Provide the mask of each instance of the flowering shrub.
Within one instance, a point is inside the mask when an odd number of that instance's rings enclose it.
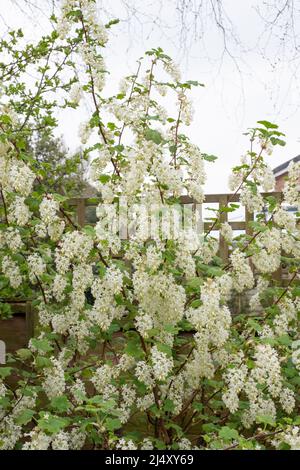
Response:
[[[103,89],[108,73],[102,56],[110,28],[116,21],[103,26],[97,18],[93,0],[64,0],[60,18],[52,18],[57,28],[37,44],[22,46],[22,31],[11,32],[9,38],[0,42],[3,60],[1,67],[0,161],[1,223],[0,227],[1,299],[20,296],[32,299],[38,315],[38,327],[27,348],[8,356],[7,365],[0,368],[0,449],[266,449],[300,449],[299,409],[300,357],[299,317],[299,268],[300,244],[296,218],[284,210],[284,203],[299,207],[299,163],[292,163],[281,201],[262,193],[273,191],[275,177],[263,158],[276,145],[285,145],[275,124],[263,121],[249,131],[250,148],[230,176],[230,190],[240,194],[241,205],[258,215],[250,225],[252,233],[234,237],[230,225],[222,220],[224,213],[239,208],[234,202],[217,211],[205,235],[187,230],[174,237],[164,238],[164,226],[151,238],[145,228],[148,218],[134,211],[137,204],[150,211],[159,204],[168,207],[181,203],[180,195],[188,195],[199,204],[204,201],[205,164],[215,158],[201,152],[183,132],[192,121],[192,108],[187,92],[199,82],[184,81],[173,62],[160,48],[151,50],[139,61],[136,74],[125,78],[115,96],[106,96]],[[90,161],[90,177],[101,193],[97,226],[79,227],[72,217],[66,197],[51,192],[47,184],[47,169],[28,152],[27,140],[40,129],[51,136],[57,125],[57,114],[61,108],[77,108],[84,98],[93,108],[90,119],[81,126],[80,133],[85,155]],[[125,196],[136,230],[125,240],[104,224],[103,206],[118,207]],[[231,247],[229,261],[226,265],[217,255],[218,243],[211,234],[218,229]],[[290,276],[283,287],[274,276],[283,260]],[[175,118],[162,106],[166,95],[173,94]],[[237,311],[233,299],[243,298],[242,307]],[[28,83],[27,72],[40,78]],[[8,313],[4,301],[1,311]]]

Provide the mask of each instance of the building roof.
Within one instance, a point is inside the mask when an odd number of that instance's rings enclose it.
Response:
[[[286,173],[289,165],[292,161],[296,162],[300,161],[300,155],[297,156],[287,161],[273,169],[273,172],[275,176],[279,176],[282,174]]]

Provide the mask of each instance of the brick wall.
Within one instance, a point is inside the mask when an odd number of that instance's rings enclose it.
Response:
[[[276,178],[275,191],[277,191],[281,192],[283,189],[285,181],[285,179],[288,173],[287,172],[277,177]]]

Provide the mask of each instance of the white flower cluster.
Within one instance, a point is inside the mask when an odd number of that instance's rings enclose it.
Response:
[[[70,432],[60,431],[52,437],[51,445],[53,450],[81,450],[84,445],[86,437],[86,434],[79,429],[74,427]]]
[[[93,266],[90,264],[83,264],[74,266],[73,271],[73,275],[72,284],[73,290],[71,294],[71,305],[79,309],[83,307],[85,303],[85,290],[92,285],[94,277],[93,274]]]
[[[300,341],[298,340],[299,341],[294,341],[292,345],[293,348],[292,353],[292,361],[296,368],[299,372],[300,374]]]
[[[282,433],[278,433],[276,437],[272,440],[272,444],[275,448],[279,448],[281,444],[287,444],[290,448],[290,450],[300,450],[300,428],[297,426],[288,426],[286,430]]]
[[[249,374],[244,386],[244,390],[249,400],[249,409],[244,412],[242,416],[243,425],[248,428],[256,421],[257,417],[264,415],[269,415],[275,422],[276,418],[276,407],[273,399],[278,399],[282,407],[287,413],[291,413],[295,406],[295,400],[294,393],[289,389],[283,386],[283,382],[281,372],[280,361],[276,350],[268,344],[258,344],[254,355],[255,363],[254,368],[250,370]],[[266,390],[269,392],[270,396],[266,396]]]
[[[132,407],[135,402],[136,398],[136,391],[134,387],[128,384],[124,384],[121,388],[120,399],[120,404],[118,408],[120,412],[120,420],[122,424],[124,424],[129,420],[131,413]]]
[[[41,218],[41,222],[35,227],[37,235],[41,237],[45,237],[48,234],[53,241],[59,240],[63,232],[65,227],[65,223],[57,214],[59,210],[59,203],[53,199],[52,195],[48,195],[42,199],[39,209]]]
[[[141,309],[144,313],[151,317],[154,327],[161,330],[166,324],[175,325],[182,319],[184,312],[185,298],[185,292],[183,287],[176,284],[172,275],[170,274],[166,274],[160,271],[152,275],[139,269],[133,275],[134,294],[138,301]]]
[[[228,222],[224,222],[223,224],[222,222],[220,229],[220,233],[228,243],[232,243],[233,237],[233,231],[229,223]]]
[[[229,310],[226,306],[220,305],[221,295],[217,283],[212,280],[208,280],[201,288],[201,297],[202,305],[196,309],[192,308],[187,311],[186,314],[187,318],[197,330],[200,335],[203,334],[211,345],[219,347],[223,346],[227,340],[229,335],[229,328],[231,324],[231,315]]]
[[[255,288],[255,293],[253,293],[249,301],[249,306],[251,311],[260,312],[262,311],[261,297],[262,293],[266,290],[269,284],[269,283],[266,279],[262,278],[258,278],[257,283],[256,290]]]
[[[270,393],[274,398],[278,397],[282,388],[282,384],[281,369],[278,354],[276,350],[272,346],[268,344],[257,344],[256,351],[254,356],[255,360],[255,367],[251,370],[250,377],[260,384],[264,384],[268,389]]]
[[[46,394],[50,399],[63,395],[66,387],[64,370],[61,362],[53,357],[51,360],[52,364],[52,367],[45,369],[45,379],[43,383],[43,388]]]
[[[31,170],[29,166],[22,161],[15,158],[7,158],[7,155],[0,157],[0,183],[4,194],[9,192],[11,193],[16,192],[20,196],[27,197],[31,193],[33,185],[35,178],[35,173]]]
[[[123,450],[129,450],[127,451],[137,450],[137,447],[132,440],[127,440],[123,438],[119,440],[116,445],[116,449]]]
[[[181,91],[181,92],[178,93],[178,98],[180,109],[180,117],[183,123],[188,126],[191,124],[193,117],[193,109],[192,104],[188,98],[187,99],[186,93],[185,93]]]
[[[257,212],[261,211],[263,209],[264,205],[264,200],[261,194],[257,192],[255,193],[247,186],[245,186],[242,190],[240,196],[240,201],[243,206],[247,208],[250,213]]]
[[[0,232],[0,246],[1,248],[5,246],[5,243],[9,249],[12,253],[16,253],[21,250],[24,245],[19,231],[17,228],[9,227],[4,231],[4,230]]]
[[[200,246],[197,252],[197,254],[198,254],[202,257],[203,263],[208,264],[213,258],[217,253],[219,249],[219,245],[218,240],[212,237],[207,237],[205,241]]]
[[[123,273],[117,268],[113,266],[106,269],[105,277],[95,279],[92,286],[92,295],[94,296],[95,300],[92,310],[88,314],[91,321],[104,330],[107,330],[114,319],[120,319],[123,315],[125,311],[125,307],[122,305],[118,305],[115,299],[115,296],[121,293],[123,285]]]
[[[187,241],[184,237],[183,239],[177,240],[176,253],[175,264],[181,269],[182,269],[187,279],[195,277],[196,273],[196,266],[195,261],[193,257],[193,252],[190,248]],[[198,240],[193,240],[196,242]]]
[[[253,156],[250,152],[249,155],[243,155],[241,158],[241,165],[235,168],[234,169],[229,178],[229,187],[232,192],[238,189],[238,188],[242,190],[240,199],[243,205],[251,212],[260,211],[263,206],[263,199],[261,195],[258,191],[258,187],[261,186],[265,192],[273,191],[275,184],[275,177],[272,168],[264,162],[263,158],[253,158]],[[264,144],[263,149],[268,152],[268,147]]]
[[[253,274],[248,261],[245,254],[238,249],[236,249],[231,253],[230,259],[232,266],[232,274],[233,288],[238,292],[242,292],[246,289],[251,289],[254,284],[254,279]]]
[[[59,302],[63,301],[65,297],[65,296],[64,292],[67,285],[67,282],[66,277],[60,274],[56,274],[53,281],[52,286],[52,293],[55,299]]]
[[[0,380],[0,398],[3,398],[5,395],[7,391],[7,389],[5,385],[1,379]]]
[[[82,88],[80,84],[78,83],[76,83],[72,85],[70,92],[70,99],[72,102],[73,103],[77,105],[79,104],[82,97]]]
[[[274,319],[273,326],[274,331],[276,335],[282,335],[287,334],[290,326],[293,321],[297,320],[297,309],[293,301],[289,297],[285,297],[281,299],[278,305],[280,312]]]
[[[9,279],[10,283],[13,288],[18,288],[22,283],[23,278],[20,269],[18,265],[12,258],[8,256],[4,256],[2,260],[2,270],[5,276]]]
[[[204,200],[203,186],[206,179],[206,175],[204,165],[204,161],[201,153],[198,147],[194,145],[190,144],[185,148],[185,156],[189,164],[187,170],[189,176],[186,183],[187,191],[200,205]]]
[[[269,192],[274,190],[275,184],[275,177],[274,173],[272,169],[269,165],[266,165],[263,172],[262,179],[262,186],[265,192]]]
[[[151,349],[151,357],[153,374],[156,380],[161,381],[165,381],[168,376],[171,372],[174,365],[173,363],[173,359],[172,358],[167,356],[167,354],[161,351],[156,347],[158,346],[153,346]]]
[[[256,421],[258,417],[263,416],[267,416],[274,421],[276,420],[276,408],[274,402],[271,398],[266,398],[260,395],[258,395],[256,399],[250,402],[249,409],[245,410],[241,418],[242,423],[245,428],[250,428],[255,421]],[[247,387],[246,390],[247,393]]]
[[[252,260],[255,266],[260,272],[265,273],[271,273],[275,271],[279,268],[281,259],[281,232],[276,228],[274,227],[269,230],[267,230],[257,236],[256,240],[256,244],[258,248],[257,252],[252,256]]]
[[[173,402],[174,408],[172,414],[177,415],[181,410],[183,406],[184,399],[186,398],[187,392],[193,392],[185,385],[187,385],[184,372],[182,372],[174,376],[175,375],[170,375],[165,385],[165,389],[163,389],[163,397],[167,397]]]
[[[51,444],[52,450],[78,450],[82,449],[85,441],[86,435],[81,431],[77,428],[72,428],[70,432],[61,431],[51,436],[42,431],[37,427],[36,427],[24,435],[26,437],[30,439],[23,444],[22,450],[48,450]]]
[[[13,201],[9,204],[9,209],[8,218],[9,222],[15,223],[19,226],[25,226],[28,222],[32,214],[29,208],[25,202],[25,198],[20,196],[16,196]]]
[[[279,399],[281,405],[283,409],[286,413],[291,414],[293,411],[295,407],[295,397],[294,393],[291,389],[287,388],[282,388]]]
[[[90,176],[92,181],[96,183],[98,182],[99,178],[103,173],[105,169],[111,160],[111,155],[108,149],[106,148],[102,148],[99,152],[97,157],[91,162],[90,171]]]
[[[27,261],[29,273],[29,278],[32,283],[35,284],[40,277],[46,270],[46,265],[44,261],[41,256],[36,253],[32,253],[34,254],[28,256]]]
[[[227,385],[227,391],[223,393],[222,398],[227,408],[233,413],[237,411],[239,406],[239,394],[242,390],[244,386],[246,377],[247,377],[248,370],[246,365],[242,364],[239,368],[232,368],[227,370],[223,377],[224,380]]]
[[[152,450],[154,447],[150,439],[148,438],[144,438],[140,449],[143,450]]]
[[[181,73],[177,65],[171,60],[167,60],[163,63],[165,71],[169,74],[172,79],[177,82],[180,82],[181,78]]]
[[[107,364],[104,364],[104,365],[96,369],[93,376],[91,380],[95,387],[98,392],[101,393],[105,394],[106,390],[110,390],[110,384],[113,378],[114,378],[118,377],[119,373],[118,369],[114,367]]]
[[[71,386],[70,391],[76,404],[81,405],[83,402],[84,397],[86,397],[86,390],[84,382],[80,379],[78,377],[75,381],[75,383]]]
[[[201,287],[201,299],[202,305],[197,308],[190,308],[186,313],[187,318],[192,324],[196,328],[197,332],[194,336],[195,344],[195,348],[193,352],[192,359],[186,365],[184,370],[185,378],[190,387],[198,388],[201,377],[211,378],[214,374],[215,368],[213,357],[210,351],[211,347],[214,349],[220,349],[226,342],[229,336],[229,330],[231,323],[231,315],[229,309],[225,306],[220,304],[221,298],[221,294],[217,282],[209,280]]]
[[[93,36],[93,38],[99,41],[103,46],[107,41],[107,34],[104,27],[101,24],[97,16],[96,3],[92,0],[63,0],[61,8],[61,16],[58,21],[57,27],[57,31],[61,39],[65,39],[70,30],[72,26],[72,21],[69,16],[72,10],[77,10],[80,8],[85,22],[85,26],[88,30],[89,34]]]
[[[65,234],[62,239],[60,243],[59,247],[56,251],[55,258],[57,270],[60,274],[65,274],[68,270],[71,263],[78,264],[86,262],[93,247],[93,240],[87,235],[78,231],[74,231]]]
[[[217,283],[220,293],[221,299],[222,301],[226,301],[230,299],[233,286],[233,281],[231,275],[228,273],[226,273],[217,278]]]
[[[0,444],[0,450],[13,450],[16,444],[19,440],[22,434],[22,430],[21,426],[17,425],[13,417],[11,416],[3,416],[2,417],[0,413],[1,418],[0,423],[0,437],[1,435]]]
[[[280,227],[288,230],[292,232],[295,230],[296,226],[296,220],[293,214],[291,214],[286,210],[284,208],[280,207],[275,211],[274,216],[274,222]]]
[[[135,321],[135,325],[137,330],[141,335],[142,337],[147,338],[150,330],[153,328],[153,321],[152,317],[148,314],[143,313],[145,312],[141,312],[136,316]]]
[[[151,389],[154,385],[154,378],[153,374],[152,367],[144,361],[138,361],[136,365],[135,372],[135,374],[139,381],[143,382],[147,387],[147,388]]]

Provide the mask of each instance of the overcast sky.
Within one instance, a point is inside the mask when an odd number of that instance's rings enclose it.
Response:
[[[225,0],[226,10],[236,28],[235,33],[242,41],[243,46],[235,44],[233,38],[228,42],[229,54],[224,51],[223,37],[209,18],[205,18],[205,36],[201,38],[194,36],[191,32],[193,23],[188,16],[186,22],[191,22],[186,35],[180,27],[176,0],[158,1],[137,0],[129,2],[144,14],[141,26],[141,16],[131,18],[129,22],[125,22],[127,14],[120,0],[113,0],[104,4],[111,11],[111,17],[118,17],[125,21],[116,26],[106,53],[106,63],[111,72],[109,80],[109,89],[116,89],[121,77],[136,69],[136,61],[147,49],[160,46],[180,64],[184,78],[197,80],[205,84],[205,88],[197,88],[192,92],[195,111],[194,121],[188,130],[188,134],[203,152],[218,155],[218,161],[207,166],[208,179],[205,192],[212,193],[227,192],[227,180],[230,168],[238,162],[239,158],[248,148],[248,140],[243,134],[249,127],[253,127],[258,120],[266,119],[278,124],[281,131],[286,134],[287,143],[286,147],[278,147],[268,161],[274,167],[300,153],[300,107],[298,106],[300,94],[293,76],[295,64],[290,60],[278,62],[279,55],[276,41],[270,41],[265,50],[258,49],[257,44],[263,30],[262,25],[254,8],[259,2],[255,0]],[[47,9],[43,6],[45,0],[33,0],[43,8],[25,16],[18,7],[12,5],[12,0],[1,0],[0,32],[4,35],[8,25],[14,28],[21,27],[30,39],[35,39],[48,29]],[[68,146],[73,150],[78,146],[77,128],[82,116],[75,120],[72,113],[72,119],[64,115],[60,127]],[[158,15],[158,24],[154,26],[151,20]],[[19,4],[25,7],[24,0],[19,0]],[[293,44],[287,44],[291,52]]]

